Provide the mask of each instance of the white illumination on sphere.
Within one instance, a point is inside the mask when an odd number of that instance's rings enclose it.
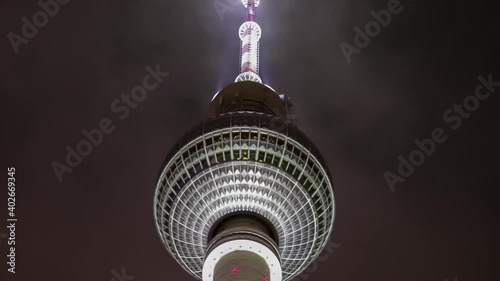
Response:
[[[159,178],[155,195],[155,219],[158,232],[166,248],[184,269],[199,280],[204,279],[202,275],[208,244],[208,234],[216,222],[230,214],[242,211],[258,214],[266,220],[276,232],[278,241],[277,256],[280,260],[283,281],[291,280],[306,268],[317,257],[328,241],[333,226],[334,216],[334,196],[329,174],[325,165],[305,135],[292,126],[283,131],[277,131],[273,117],[257,113],[245,113],[222,115],[204,122],[193,128],[175,149],[175,153],[166,160]]]

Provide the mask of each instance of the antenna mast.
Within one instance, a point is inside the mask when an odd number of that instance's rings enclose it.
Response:
[[[242,24],[239,29],[239,37],[241,41],[240,73],[235,80],[235,82],[244,81],[252,81],[262,83],[262,81],[259,75],[259,41],[261,37],[261,27],[255,22],[256,16],[256,6],[257,8],[261,0],[241,0],[246,9],[246,19],[247,21]]]

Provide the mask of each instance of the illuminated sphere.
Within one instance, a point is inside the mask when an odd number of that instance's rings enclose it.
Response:
[[[211,241],[219,224],[234,215],[243,214],[248,217],[255,217],[270,229],[267,240],[272,240],[266,249],[276,253],[279,268],[274,271],[279,277],[271,277],[271,281],[289,280],[303,271],[320,253],[328,241],[334,221],[334,199],[333,188],[328,169],[320,153],[305,134],[288,121],[289,104],[270,88],[262,84],[249,81],[243,81],[231,84],[218,93],[211,102],[208,118],[190,130],[170,151],[161,169],[156,188],[154,203],[154,212],[157,230],[164,245],[168,251],[186,271],[198,279],[211,280],[212,276],[204,276],[203,265],[208,263],[207,257],[218,259],[223,257],[212,251]]]

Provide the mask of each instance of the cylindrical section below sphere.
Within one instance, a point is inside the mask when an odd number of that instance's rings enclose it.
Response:
[[[274,252],[265,245],[253,240],[245,239],[237,239],[224,242],[213,249],[206,257],[203,265],[202,276],[202,281],[227,281],[231,280],[252,281],[282,281],[282,269],[280,261]]]
[[[332,229],[334,218],[334,195],[329,173],[321,154],[309,139],[295,127],[287,124],[283,110],[287,106],[273,90],[260,83],[245,81],[231,84],[219,93],[212,102],[211,109],[212,116],[189,131],[172,149],[162,166],[155,194],[155,219],[158,232],[166,248],[184,269],[198,279],[212,281],[216,263],[225,255],[237,250],[253,252],[265,259],[270,269],[270,278],[274,281],[290,281],[308,267],[326,245]]]
[[[256,242],[266,247],[274,253],[273,255],[278,256],[278,243],[277,232],[270,222],[257,214],[252,212],[233,212],[232,214],[222,218],[220,222],[215,224],[208,238],[208,246],[207,255],[215,248],[229,241],[238,240],[247,240]]]
[[[247,251],[239,251],[239,250],[230,253],[221,258],[215,267],[213,281],[232,281],[236,280],[243,281],[271,281],[269,277],[270,273],[269,267],[264,259],[255,253]]]

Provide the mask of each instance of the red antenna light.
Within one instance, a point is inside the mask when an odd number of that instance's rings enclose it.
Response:
[[[260,278],[262,281],[268,281],[267,277],[265,275],[261,275]]]
[[[236,273],[240,271],[240,268],[238,267],[232,267],[230,271],[232,273]]]

